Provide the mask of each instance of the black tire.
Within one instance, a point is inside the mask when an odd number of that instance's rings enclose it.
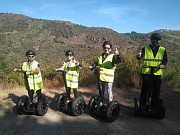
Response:
[[[162,99],[159,99],[159,104],[158,105],[159,107],[157,117],[159,119],[164,119],[165,117],[166,108],[165,107],[163,103]]]
[[[19,115],[20,113],[20,115],[24,113],[23,111],[26,106],[27,108],[27,102],[29,98],[30,97],[23,95],[25,96],[22,96],[20,97],[16,106],[16,110]]]
[[[37,106],[37,114],[40,116],[42,116],[46,114],[48,110],[49,106],[49,101],[47,97],[43,97],[38,101]]]
[[[82,114],[85,110],[85,99],[84,101],[83,97],[79,96],[81,97],[77,97],[72,103],[72,108],[71,106],[72,113],[74,116],[78,116]]]
[[[93,111],[95,107],[94,108],[95,102],[96,100],[97,102],[98,98],[99,97],[96,96],[92,97],[89,101],[88,105],[88,109],[90,113],[93,113]]]
[[[134,115],[136,116],[140,116],[139,102],[138,98],[136,97],[135,96],[134,103]]]
[[[62,95],[61,93],[57,99],[57,108],[60,112],[61,110],[62,112],[61,107],[64,102],[64,98],[66,93],[62,93]]]
[[[114,122],[119,116],[120,110],[120,106],[118,102],[116,101],[112,101],[108,103],[106,107],[106,118],[108,122]]]

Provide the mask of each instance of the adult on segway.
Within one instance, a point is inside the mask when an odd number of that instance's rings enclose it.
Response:
[[[67,50],[65,54],[67,57],[67,61],[65,61],[61,68],[56,69],[56,71],[58,71],[62,72],[62,74],[66,91],[66,93],[61,93],[57,100],[57,106],[60,111],[63,110],[71,113],[76,116],[80,115],[84,112],[85,106],[85,102],[83,98],[84,97],[78,96],[77,90],[79,81],[79,71],[81,68],[81,66],[79,62],[75,60],[74,53],[72,50]],[[73,91],[74,95],[74,99],[73,99],[70,97],[71,93],[71,88]]]
[[[165,108],[162,102],[162,99],[160,99],[161,78],[161,77],[163,73],[162,69],[164,69],[167,63],[167,55],[166,50],[163,46],[159,45],[161,39],[161,35],[158,33],[152,33],[151,36],[150,41],[151,39],[151,44],[146,46],[140,50],[139,51],[137,55],[137,59],[142,61],[142,71],[141,69],[142,75],[142,86],[141,88],[140,101],[138,106],[136,102],[135,105],[135,114],[137,115],[145,114],[154,116],[159,118],[162,119],[165,117]],[[135,103],[137,100],[137,98],[134,100],[136,100]]]
[[[26,53],[27,61],[23,63],[23,64],[21,68],[14,68],[14,71],[17,72],[22,72],[24,76],[24,82],[26,89],[28,92],[29,97],[25,96],[20,97],[20,98],[17,105],[17,111],[20,115],[21,114],[25,112],[37,112],[39,116],[40,115],[45,115],[48,109],[49,105],[47,97],[43,97],[41,91],[41,90],[43,86],[42,78],[39,64],[35,59],[35,52],[32,50],[28,50]],[[34,92],[36,92],[38,99],[37,103],[35,103],[33,102]]]
[[[90,67],[91,70],[96,69],[98,72],[97,76],[98,78],[99,96],[93,97],[90,99],[89,104],[89,108],[90,112],[98,112],[102,114],[103,116],[105,115],[107,121],[112,122],[116,120],[118,118],[120,109],[118,104],[117,101],[113,101],[113,97],[112,88],[114,80],[115,63],[116,64],[117,64],[121,62],[121,58],[119,54],[119,52],[117,48],[115,49],[114,54],[111,53],[112,45],[113,44],[109,41],[104,41],[103,44],[103,48],[104,52],[102,54],[98,55],[97,59]],[[106,89],[107,87],[108,93],[108,103],[105,103],[104,93]]]

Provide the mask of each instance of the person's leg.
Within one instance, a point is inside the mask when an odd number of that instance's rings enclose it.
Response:
[[[67,94],[70,99],[71,89],[69,86],[66,91]]]
[[[102,100],[103,103],[104,101],[104,93],[106,86],[106,82],[101,81],[101,89],[99,89],[99,95]]]
[[[112,89],[113,83],[108,83],[108,98],[109,102],[113,100],[113,96]]]
[[[160,95],[161,81],[161,76],[156,76],[158,75],[154,76],[153,81],[153,87],[152,100],[152,108],[158,105],[158,103]]]
[[[73,88],[74,98],[74,99],[78,97],[77,88]]]
[[[142,84],[140,98],[140,106],[145,106],[145,105],[147,101],[147,95],[149,88],[150,90],[150,84],[149,86],[150,81],[149,83],[150,79],[150,76],[146,75],[143,75],[142,78]]]
[[[40,89],[36,91],[36,93],[38,97],[38,102],[42,97],[41,89]]]
[[[30,100],[31,103],[33,100],[34,90],[29,90],[28,93]]]
[[[29,97],[27,101],[27,109],[31,108],[33,103],[33,100],[34,90],[29,90],[28,93]]]

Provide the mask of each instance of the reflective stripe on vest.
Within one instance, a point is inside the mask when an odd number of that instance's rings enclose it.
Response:
[[[109,54],[111,55],[108,55],[106,59],[102,62],[102,55],[99,55],[98,58],[98,66],[96,67],[100,67],[100,80],[102,81],[109,82],[113,83],[114,79],[114,75],[115,67],[113,67],[112,61],[114,54]]]
[[[76,64],[75,63],[71,63],[71,65],[68,65],[66,61],[64,64],[64,69],[66,72],[66,79],[67,87],[74,88],[78,88],[79,76],[79,69],[78,69]]]
[[[40,71],[38,74],[34,73],[26,72],[26,76],[25,74],[24,78],[26,77],[28,81],[29,82],[25,82],[26,88],[29,88],[31,90],[36,90],[34,91],[41,89],[42,89],[43,85],[41,73]],[[24,71],[30,70],[29,65],[28,67],[28,62],[24,62],[22,68],[23,72]],[[36,69],[39,63],[38,62],[34,60],[32,63],[31,71],[32,70],[35,70]],[[24,80],[26,80],[25,78]]]
[[[142,64],[142,74],[150,74],[151,70],[152,69],[147,67],[149,66],[150,68],[151,66],[155,67],[159,67],[162,62],[164,54],[165,48],[161,46],[159,48],[155,58],[154,57],[151,47],[148,45],[149,46],[145,46],[145,53]],[[162,69],[156,68],[154,68],[154,75],[162,75]]]

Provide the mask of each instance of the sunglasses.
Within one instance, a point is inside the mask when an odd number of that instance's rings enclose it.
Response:
[[[36,56],[32,55],[28,55],[28,58],[34,58]]]
[[[106,47],[103,48],[106,49],[110,50],[112,48]]]

